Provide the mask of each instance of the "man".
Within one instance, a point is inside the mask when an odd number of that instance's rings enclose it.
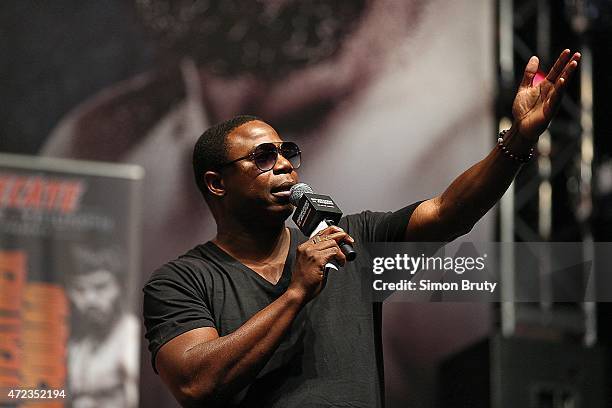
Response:
[[[337,227],[330,227],[308,240],[283,224],[294,208],[289,201],[288,189],[299,180],[296,171],[300,163],[300,152],[295,144],[284,142],[271,126],[254,117],[240,116],[205,131],[194,148],[194,168],[196,181],[217,223],[217,237],[158,269],[145,287],[144,312],[153,365],[179,402],[185,406],[263,406],[268,407],[345,406],[375,407],[383,404],[379,330],[380,310],[357,299],[362,288],[357,266],[348,264],[337,243],[346,240],[358,247],[367,241],[448,241],[468,232],[502,195],[523,163],[530,158],[539,135],[546,129],[558,106],[566,83],[577,66],[581,54],[564,50],[544,81],[533,84],[539,63],[535,56],[529,60],[513,106],[514,123],[511,129],[501,135],[497,145],[488,156],[462,174],[438,197],[411,205],[393,213],[365,212],[344,217]],[[346,266],[325,281],[322,269],[331,258]]]
[[[68,347],[68,384],[72,407],[77,408],[114,407],[136,407],[138,402],[138,389],[137,385],[139,364],[138,339],[140,323],[134,315],[123,310],[121,302],[122,290],[120,279],[121,266],[118,251],[113,248],[91,248],[80,245],[72,249],[75,272],[68,285],[68,293],[73,309],[70,341]]]

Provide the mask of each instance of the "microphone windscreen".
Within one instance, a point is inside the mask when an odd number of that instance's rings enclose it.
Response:
[[[308,184],[304,183],[297,183],[290,188],[290,202],[295,206],[297,206],[304,193],[315,193],[312,189]]]

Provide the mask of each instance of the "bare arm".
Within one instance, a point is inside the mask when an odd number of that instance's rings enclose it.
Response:
[[[522,164],[506,155],[496,146],[485,158],[457,177],[441,195],[421,203],[415,210],[407,226],[405,239],[411,241],[449,241],[470,231],[476,222],[499,200],[513,180]],[[538,57],[532,57],[528,63],[513,106],[514,124],[504,137],[504,144],[509,151],[519,156],[526,157],[529,151],[537,142],[540,135],[547,127],[559,106],[565,85],[578,65],[580,54],[576,53],[571,56],[570,50],[564,50],[544,81],[534,85],[533,81],[539,65]]]
[[[234,332],[220,337],[216,329],[210,327],[195,329],[178,336],[165,344],[159,351],[156,357],[156,365],[161,377],[181,404],[186,407],[197,406],[215,406],[223,403],[251,383],[270,358],[291,326],[293,321],[304,305],[321,291],[323,283],[323,266],[333,257],[342,265],[346,260],[336,243],[346,239],[353,241],[347,234],[337,227],[330,227],[319,234],[324,239],[315,243],[309,240],[298,247],[296,262],[290,285],[286,292],[273,302],[253,316]]]
[[[520,163],[505,157],[499,149],[495,148],[484,159],[471,167],[455,179],[447,189],[441,195],[421,203],[415,210],[409,222],[405,238],[409,241],[447,242],[467,233],[471,230],[473,226],[502,196],[514,178],[520,168]]]
[[[164,345],[157,354],[156,364],[162,379],[169,387],[179,402],[184,406],[214,406],[225,401],[250,383],[269,359],[305,303],[303,296],[292,290],[288,290],[275,301],[255,315],[236,331],[220,338],[215,328],[201,328],[190,331],[173,339]]]

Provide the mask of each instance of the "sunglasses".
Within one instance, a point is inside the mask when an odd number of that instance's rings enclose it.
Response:
[[[295,169],[299,168],[301,161],[301,152],[297,144],[293,142],[267,142],[256,146],[252,152],[247,155],[231,161],[224,164],[219,167],[220,168],[230,165],[239,161],[248,159],[254,162],[258,169],[263,172],[273,169],[277,161],[279,154],[289,161],[293,168]]]

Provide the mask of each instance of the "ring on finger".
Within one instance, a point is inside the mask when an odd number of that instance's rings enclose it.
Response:
[[[329,237],[325,236],[316,235],[313,239],[313,243],[315,244],[319,243],[323,241],[329,240]]]

